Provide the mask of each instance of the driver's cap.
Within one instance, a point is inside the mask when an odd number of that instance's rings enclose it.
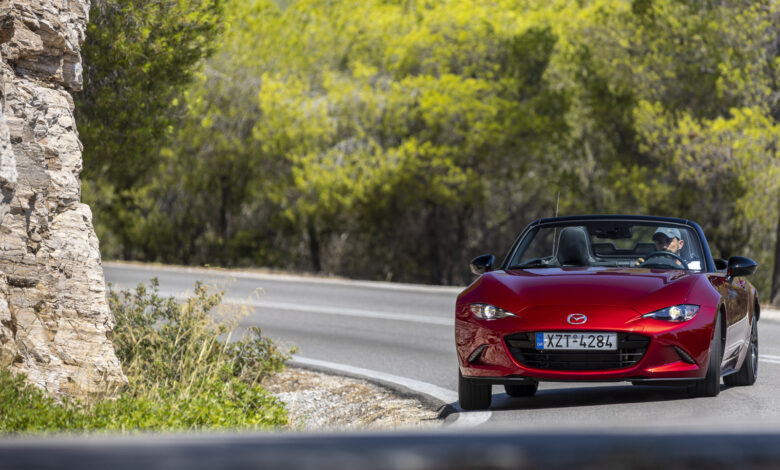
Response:
[[[680,230],[675,228],[667,227],[659,227],[655,232],[651,238],[655,241],[659,234],[664,234],[668,239],[677,238],[678,240],[682,239]]]

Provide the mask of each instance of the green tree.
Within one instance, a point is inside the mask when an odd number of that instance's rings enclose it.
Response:
[[[775,265],[775,290],[780,289],[780,252],[775,256],[780,222],[777,138],[779,111],[777,29],[779,7],[774,2],[645,0],[624,1],[510,0],[476,4],[463,0],[422,3],[375,0],[303,0],[275,3],[270,0],[228,0],[222,34],[216,39],[217,3],[188,1],[154,6],[188,5],[205,30],[181,81],[156,74],[147,84],[163,83],[159,112],[147,117],[144,94],[101,97],[103,117],[123,103],[137,103],[140,120],[127,116],[125,139],[105,140],[116,146],[93,150],[108,157],[88,164],[84,193],[107,209],[100,234],[109,254],[184,263],[255,264],[395,280],[452,283],[468,281],[467,260],[482,250],[500,253],[529,219],[554,214],[559,191],[561,213],[644,213],[692,218],[702,223],[716,255],[746,254],[763,264],[755,279],[764,297],[771,293],[771,265]],[[86,125],[85,138],[98,140],[100,127]],[[198,59],[215,49],[200,73]],[[129,143],[142,140],[138,152]]]
[[[180,113],[178,99],[201,65],[201,61],[213,51],[223,15],[223,0],[93,0],[86,40],[82,51],[84,67],[84,91],[75,95],[77,122],[84,148],[84,198],[94,209],[96,226],[105,251],[114,256],[133,257],[137,250],[138,227],[146,215],[139,209],[148,204],[148,192],[145,188],[151,176],[160,166],[160,147],[166,144]]]
[[[640,152],[660,170],[651,178],[652,186],[662,188],[663,201],[646,206],[656,210],[677,210],[680,215],[700,220],[709,235],[714,254],[726,257],[742,253],[755,258],[763,265],[755,280],[764,299],[770,299],[772,264],[773,227],[777,224],[777,195],[779,190],[777,148],[778,122],[773,118],[772,65],[775,60],[767,50],[776,40],[777,10],[767,2],[734,1],[703,4],[696,2],[654,2],[651,10],[639,15],[633,25],[637,32],[635,49],[645,51],[632,60],[643,72],[642,96],[634,112],[640,137]]]
[[[772,248],[778,238],[772,232],[777,223],[778,160],[776,155],[777,123],[771,114],[777,100],[773,91],[775,55],[769,51],[776,40],[777,8],[766,2],[638,1],[620,7],[582,8],[574,22],[571,47],[562,54],[567,60],[565,76],[574,78],[572,114],[571,158],[558,179],[564,189],[564,210],[579,212],[636,212],[677,216],[697,220],[703,225],[716,256],[743,254],[756,258],[764,266],[755,278],[765,300],[770,292]]]
[[[484,231],[470,221],[487,216],[489,204],[498,204],[491,185],[514,181],[507,192],[523,198],[529,207],[535,194],[527,182],[519,183],[526,169],[540,165],[541,157],[565,130],[566,97],[551,88],[544,75],[557,40],[550,28],[536,28],[533,22],[515,25],[518,14],[513,3],[475,8],[466,2],[456,1],[423,9],[383,2],[295,2],[282,13],[272,3],[235,1],[231,6],[230,25],[217,54],[208,61],[202,78],[191,87],[184,102],[188,114],[166,154],[165,178],[152,192],[161,210],[150,219],[148,240],[175,239],[172,249],[160,248],[158,257],[194,250],[184,261],[268,264],[397,279],[457,282],[463,279],[468,240],[502,240],[498,230]],[[511,210],[512,224],[520,224],[523,213]],[[503,221],[494,225],[507,233],[514,230]]]

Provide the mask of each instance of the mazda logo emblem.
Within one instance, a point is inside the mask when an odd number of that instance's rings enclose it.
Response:
[[[575,313],[576,314],[571,314],[567,317],[567,321],[568,323],[576,325],[583,324],[587,321],[587,316],[583,314]]]

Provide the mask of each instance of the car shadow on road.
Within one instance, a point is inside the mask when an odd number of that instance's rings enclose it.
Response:
[[[505,410],[563,408],[578,407],[668,401],[691,399],[686,388],[681,387],[614,385],[545,389],[541,389],[532,397],[515,398],[503,393],[494,393],[492,400],[491,411]]]

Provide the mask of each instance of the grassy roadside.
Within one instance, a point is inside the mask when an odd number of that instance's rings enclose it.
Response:
[[[140,285],[133,291],[110,292],[108,300],[117,321],[112,340],[129,384],[117,393],[117,398],[100,400],[93,403],[57,402],[35,387],[25,384],[23,377],[0,371],[0,433],[110,431],[169,431],[217,429],[267,429],[287,425],[287,415],[282,404],[259,386],[263,378],[282,369],[287,355],[279,350],[255,328],[250,328],[238,339],[234,338],[242,312],[220,308],[221,294],[211,294],[205,286],[197,284],[193,295],[184,301],[159,297],[156,281],[152,280],[150,288]]]

